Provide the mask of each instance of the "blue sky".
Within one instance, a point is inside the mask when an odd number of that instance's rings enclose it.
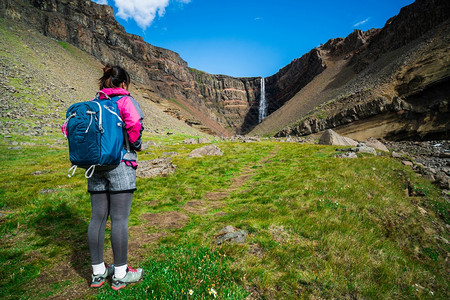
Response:
[[[169,49],[180,54],[190,67],[214,74],[223,74],[238,77],[266,77],[274,74],[294,59],[299,57],[332,38],[345,37],[356,29],[367,30],[371,28],[382,28],[389,18],[398,14],[401,8],[415,1],[412,0],[324,0],[320,1],[302,0],[240,0],[113,0],[96,0],[95,2],[111,5],[115,11],[117,21],[124,26],[127,32],[142,36],[145,41],[153,45]]]

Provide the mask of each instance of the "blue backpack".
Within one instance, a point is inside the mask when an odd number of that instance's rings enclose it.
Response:
[[[99,92],[92,101],[81,102],[71,105],[66,112],[66,129],[69,148],[69,156],[72,166],[68,172],[69,178],[73,176],[78,166],[87,169],[85,173],[85,178],[90,178],[93,174],[96,167],[112,168],[120,164],[122,157],[122,152],[124,141],[124,125],[116,102],[123,96],[116,96],[111,98],[107,95],[103,93],[108,99],[99,99]],[[125,139],[127,143],[129,139]]]

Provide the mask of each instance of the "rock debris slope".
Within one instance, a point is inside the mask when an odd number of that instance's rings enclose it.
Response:
[[[47,135],[58,136],[60,132],[60,127],[65,117],[65,110],[73,103],[93,99],[98,88],[97,81],[101,74],[102,64],[93,57],[67,43],[59,42],[44,36],[32,28],[28,28],[0,18],[0,115],[2,119],[0,123],[0,134],[6,136],[16,134],[22,136],[43,136]],[[149,100],[142,85],[138,82],[133,81],[131,87],[131,93],[140,103],[146,117],[144,123],[147,132],[164,134],[168,132],[192,135],[205,135],[183,122],[163,113],[164,108]],[[64,137],[60,134],[61,143],[66,144]]]
[[[258,116],[261,77],[235,78],[229,76],[209,74],[192,68],[175,52],[148,44],[141,37],[127,33],[115,19],[113,9],[107,5],[100,5],[87,0],[1,0],[0,5],[0,16],[13,24],[20,23],[53,39],[71,44],[92,55],[102,64],[120,64],[129,70],[134,81],[141,84],[139,90],[144,98],[154,103],[166,113],[203,132],[225,136],[236,134],[269,135],[285,136],[290,135],[306,135],[330,128],[356,139],[363,139],[369,136],[380,137],[394,140],[409,139],[440,139],[449,137],[449,107],[448,90],[450,73],[449,46],[450,37],[449,22],[450,2],[446,0],[418,0],[402,9],[398,15],[391,18],[382,29],[372,29],[365,32],[356,30],[345,38],[335,38],[295,60],[272,76],[265,78],[266,95],[269,116],[259,125]]]
[[[450,32],[449,20],[450,2],[442,0],[429,1],[419,0],[402,9],[399,15],[389,19],[383,29],[363,32],[357,30],[344,39],[333,39],[315,50],[325,68],[279,109],[252,130],[252,134],[274,134],[278,136],[297,135],[306,135],[334,127],[340,133],[353,138],[362,140],[371,136],[397,140],[448,139],[450,134],[449,94],[450,66],[449,52]]]

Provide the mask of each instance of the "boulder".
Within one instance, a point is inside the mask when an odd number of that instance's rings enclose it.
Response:
[[[342,154],[338,154],[333,157],[340,158],[357,158],[357,156],[355,152],[346,152]]]
[[[397,152],[393,151],[391,154],[393,158],[401,158],[404,156],[402,154]]]
[[[218,234],[218,236],[225,235],[225,234],[235,232],[235,228],[231,225],[229,225],[227,226],[223,228],[222,228]]]
[[[223,155],[223,151],[222,153],[221,149],[214,145],[209,145],[199,148],[195,149],[187,156],[190,157],[202,157],[206,155],[211,156],[221,156]]]
[[[382,151],[389,152],[388,148],[381,142],[378,140],[372,137],[369,137],[365,142],[366,146],[374,148]]]
[[[438,184],[440,188],[445,189],[449,189],[450,187],[450,180],[448,176],[443,172],[438,172],[436,176],[436,181]]]
[[[219,245],[227,241],[234,243],[241,244],[245,243],[246,238],[248,234],[245,230],[239,230],[234,228],[233,226],[229,225],[222,229],[217,235],[216,243]]]
[[[345,154],[337,155],[334,156],[337,157],[344,157],[353,158],[357,157],[355,153],[353,152],[369,153],[374,155],[378,155],[377,154],[374,148],[371,147],[367,147],[364,143],[360,143],[356,146],[358,147],[345,148],[341,149],[336,149],[336,151],[339,151],[346,152]],[[353,154],[349,154],[352,153],[354,153]]]
[[[322,135],[319,140],[319,144],[324,145],[334,145],[353,146],[357,146],[358,144],[359,143],[350,138],[341,136],[334,131],[330,129],[327,129]]]
[[[241,140],[245,143],[260,142],[261,140],[257,137],[245,137]]]
[[[368,153],[375,155],[378,155],[373,147],[369,147],[365,144],[363,143],[359,143],[355,152]]]
[[[174,166],[170,157],[162,157],[164,158],[159,158],[151,160],[144,161],[140,161],[136,174],[137,177],[146,178],[151,178],[159,176],[167,176],[175,172],[176,168],[176,164]]]
[[[413,167],[413,163],[410,161],[405,160],[401,162],[404,164],[402,165]]]
[[[198,144],[198,140],[193,138],[189,138],[185,140],[182,142],[185,144]]]

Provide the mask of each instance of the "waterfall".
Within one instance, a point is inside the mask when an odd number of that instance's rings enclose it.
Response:
[[[262,122],[263,119],[267,117],[267,105],[265,97],[265,79],[263,78],[261,78],[260,89],[260,94],[259,113],[259,123]]]

